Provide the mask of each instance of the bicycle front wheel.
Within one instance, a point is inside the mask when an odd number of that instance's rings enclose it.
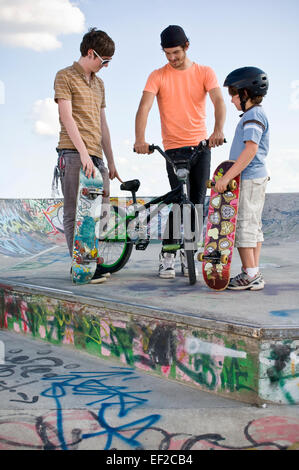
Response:
[[[194,257],[196,236],[195,234],[196,220],[196,214],[194,206],[191,204],[185,204],[183,211],[183,227],[184,231],[183,236],[183,243],[185,256],[188,270],[188,274],[189,280],[190,285],[194,285],[197,281]]]
[[[194,251],[192,250],[184,249],[187,265],[188,269],[188,273],[189,281],[190,285],[194,285],[196,282],[197,281],[196,276],[195,264],[194,257]]]
[[[133,245],[126,235],[126,222],[125,218],[126,214],[125,211],[117,206],[111,206],[109,222],[107,233],[109,234],[105,240],[98,240],[98,256],[103,258],[104,262],[97,267],[97,270],[104,274],[109,272],[112,273],[116,272],[123,268],[128,261],[132,253]],[[115,227],[115,233],[113,230]],[[121,231],[123,235],[120,235]]]

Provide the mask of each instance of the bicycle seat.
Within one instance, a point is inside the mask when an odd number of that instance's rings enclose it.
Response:
[[[134,192],[137,192],[140,186],[140,181],[137,179],[133,179],[135,180],[131,180],[124,182],[120,185],[120,189],[123,190]]]

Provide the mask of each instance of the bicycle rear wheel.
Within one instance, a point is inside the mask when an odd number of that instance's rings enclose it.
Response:
[[[115,227],[115,233],[108,235],[106,240],[98,240],[98,256],[103,258],[104,262],[97,267],[98,272],[105,274],[109,272],[112,273],[116,272],[123,268],[128,261],[131,255],[133,247],[132,242],[127,238],[126,229],[125,211],[117,206],[111,206],[109,222],[107,233],[108,232]],[[125,219],[120,222],[123,217]]]

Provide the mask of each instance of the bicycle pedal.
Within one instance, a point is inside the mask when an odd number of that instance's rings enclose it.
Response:
[[[137,243],[136,244],[136,250],[144,251],[147,247],[149,243],[149,241],[141,241]]]

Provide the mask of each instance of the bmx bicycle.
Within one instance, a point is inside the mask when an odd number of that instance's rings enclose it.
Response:
[[[129,260],[134,245],[137,250],[145,250],[150,242],[150,236],[147,229],[153,219],[161,210],[161,206],[170,205],[175,205],[180,208],[181,224],[182,228],[179,243],[163,245],[163,251],[174,252],[184,249],[188,271],[188,276],[190,285],[196,284],[196,275],[194,254],[197,250],[197,244],[199,233],[198,221],[195,206],[190,200],[188,194],[188,181],[190,170],[203,149],[208,146],[208,140],[204,140],[194,147],[192,153],[187,157],[182,157],[174,162],[159,146],[150,145],[148,149],[152,152],[156,150],[172,165],[179,182],[177,187],[163,195],[154,198],[144,205],[137,205],[136,195],[141,182],[137,179],[124,182],[120,185],[121,190],[130,191],[132,195],[132,202],[126,210],[116,205],[111,206],[108,226],[103,233],[99,235],[98,244],[98,255],[103,259],[103,263],[98,266],[98,270],[104,274],[108,272],[113,273],[123,268]]]

